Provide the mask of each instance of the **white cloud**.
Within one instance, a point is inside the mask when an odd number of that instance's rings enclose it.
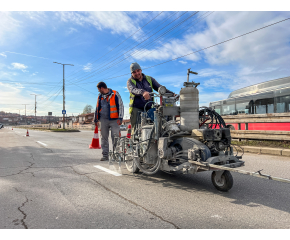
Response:
[[[31,20],[39,24],[40,24],[44,25],[45,23],[46,18],[47,20],[47,13],[44,11],[23,11],[21,12],[16,12],[20,15],[23,15],[24,16],[30,20]]]
[[[12,65],[14,69],[21,69],[22,70],[27,68],[27,66],[23,64],[19,63],[11,63],[11,65]]]
[[[1,18],[0,25],[0,45],[2,45],[9,41],[11,39],[15,37],[15,34],[19,26],[19,22],[16,20],[11,16],[13,14],[10,12],[6,12],[2,11],[1,13],[0,11],[0,20]]]
[[[33,73],[29,76],[33,76],[37,75],[38,72],[34,72],[36,73]]]
[[[205,57],[210,64],[219,65],[231,63],[235,62],[249,65],[253,64],[261,66],[270,61],[280,58],[288,52],[290,52],[289,40],[290,34],[287,30],[287,21],[273,26],[222,44],[204,51]],[[208,25],[208,28],[202,32],[194,34],[187,35],[185,39],[192,41],[196,47],[201,49],[215,44],[240,35],[254,30],[283,19],[289,17],[289,13],[285,13],[281,12],[277,13],[269,12],[216,12],[206,19]]]
[[[90,72],[92,68],[92,65],[93,64],[90,63],[86,64],[84,67],[83,65],[83,70],[86,72]]]
[[[290,32],[288,28],[290,21],[286,21],[255,32],[194,54],[189,55],[179,60],[179,62],[192,61],[199,62],[203,60],[218,70],[213,71],[223,72],[223,77],[216,73],[216,78],[222,77],[225,83],[236,83],[229,85],[229,88],[235,88],[249,84],[253,84],[289,75],[290,49]],[[205,19],[207,27],[193,33],[189,33],[182,38],[173,40],[167,43],[163,43],[153,49],[143,49],[141,53],[136,51],[133,55],[134,58],[140,60],[155,60],[166,61],[213,45],[243,34],[290,17],[290,12],[248,12],[215,12]],[[230,74],[226,74],[225,67],[234,66],[234,70]],[[204,77],[209,74],[211,73],[204,73]]]
[[[135,32],[139,27],[138,22],[139,18],[134,18],[134,20],[125,12],[118,12],[114,11],[110,12],[102,11],[96,11],[94,12],[57,12],[56,14],[61,20],[61,21],[73,23],[83,26],[89,24],[93,26],[97,29],[102,31],[103,30],[110,30],[114,34],[123,34],[128,36]],[[142,31],[142,30],[137,33],[139,34],[134,35],[134,39],[138,39]]]
[[[78,32],[78,30],[72,27],[70,27],[67,32],[67,34],[71,34],[75,32]]]
[[[160,46],[154,49],[141,49],[132,53],[131,52],[132,57],[136,59],[145,61],[146,60],[164,60],[173,59],[187,54],[192,51],[192,49],[191,44],[186,44],[181,40],[176,39],[168,43],[162,44],[162,46]],[[200,55],[198,54],[194,54],[187,56],[185,59],[193,61],[196,61],[200,59]]]
[[[19,74],[15,72],[12,72],[0,71],[0,79],[7,80],[13,80],[13,76],[17,76]]]
[[[185,61],[178,61],[183,64],[187,64],[187,62]]]
[[[4,53],[0,53],[0,56],[2,56],[6,58],[8,56]]]

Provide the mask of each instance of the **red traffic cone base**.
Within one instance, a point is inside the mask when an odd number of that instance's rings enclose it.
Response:
[[[101,147],[99,141],[98,128],[96,125],[94,133],[94,138],[93,136],[92,142],[89,146],[90,149],[101,149]]]

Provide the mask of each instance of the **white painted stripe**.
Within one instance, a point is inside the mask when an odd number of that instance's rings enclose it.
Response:
[[[94,133],[94,138],[97,139],[99,138],[98,133]]]
[[[44,146],[46,146],[48,145],[39,141],[36,142]]]
[[[106,172],[116,176],[121,176],[123,175],[118,173],[103,167],[99,165],[95,165],[94,167],[95,167]]]

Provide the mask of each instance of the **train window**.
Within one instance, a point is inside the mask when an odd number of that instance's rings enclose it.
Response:
[[[235,99],[232,99],[224,101],[223,100],[224,104],[222,106],[222,114],[220,115],[234,115],[236,114],[235,105]]]
[[[255,111],[256,109],[255,113],[257,114],[274,113],[274,98],[268,98],[266,99],[259,99],[255,101]]]
[[[213,107],[211,108],[215,109],[215,111],[219,114],[221,114],[221,104],[219,101],[217,102],[210,103],[209,107]]]
[[[252,99],[252,97],[246,96],[248,97],[237,98],[236,101],[236,110],[237,114],[250,114],[251,112],[250,106],[250,102]]]
[[[282,97],[277,97],[275,98],[276,102],[276,113],[278,113],[289,112],[290,110],[289,108],[290,104],[290,96],[284,96]]]

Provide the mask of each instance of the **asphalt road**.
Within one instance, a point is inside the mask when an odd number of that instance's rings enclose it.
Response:
[[[211,172],[204,172],[193,175],[189,175],[177,173],[171,174],[160,172],[152,176],[148,176],[140,174],[134,175],[128,172],[124,165],[119,171],[118,166],[109,166],[108,162],[100,162],[101,150],[88,148],[93,136],[93,131],[85,131],[69,133],[30,131],[30,137],[25,137],[26,129],[0,129],[0,229],[89,229],[130,229],[134,228],[159,229],[181,228],[192,229],[220,229],[279,228],[290,229],[290,184],[257,178],[232,172],[234,180],[234,187],[227,193],[217,191],[212,184],[210,178]],[[290,179],[290,159],[286,157],[265,155],[245,154],[243,158],[246,162],[246,166],[239,169],[254,171],[263,169],[263,173]],[[95,166],[100,166],[122,174],[117,177]]]

